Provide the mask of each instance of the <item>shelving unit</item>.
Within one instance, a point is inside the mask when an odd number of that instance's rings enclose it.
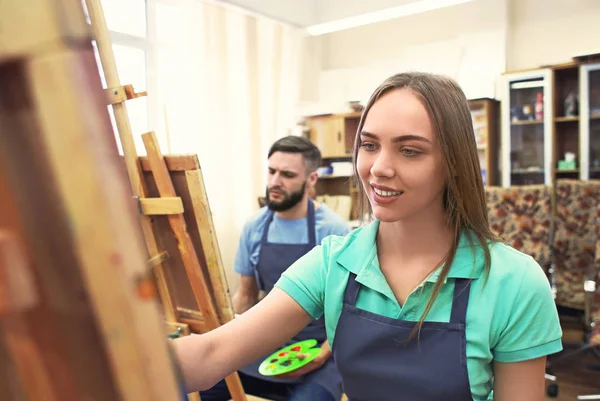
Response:
[[[581,179],[600,179],[600,63],[593,64],[584,64],[579,67],[580,87],[579,85],[580,101],[580,131],[581,139],[580,143],[581,175]]]
[[[351,159],[354,142],[361,116],[361,112],[320,115],[307,117],[308,137],[321,151],[323,160],[322,167],[330,167],[338,163],[351,163]],[[342,174],[337,174],[334,170],[333,174],[322,175],[317,182],[315,196],[319,199],[324,199],[328,206],[337,211],[342,217],[351,222],[358,218],[356,208],[358,197],[360,193],[354,183],[350,172],[346,171]],[[343,197],[349,197],[350,203],[350,210],[348,214],[347,199]]]
[[[483,98],[469,100],[469,105],[473,121],[473,125],[484,185],[498,185],[499,177],[499,151],[499,103],[496,99]]]
[[[551,184],[553,176],[553,143],[552,139],[553,127],[553,111],[552,70],[547,68],[528,71],[508,73],[503,76],[503,84],[501,114],[501,163],[502,167],[501,178],[501,186],[544,184]]]
[[[554,102],[552,110],[553,112],[553,180],[560,178],[572,178],[576,179],[580,178],[581,173],[580,166],[580,123],[579,112],[576,99],[567,100],[570,98],[579,98],[579,65],[576,63],[568,63],[552,67],[553,75],[553,95]],[[574,158],[573,162],[569,163],[565,161],[567,152],[573,154]]]

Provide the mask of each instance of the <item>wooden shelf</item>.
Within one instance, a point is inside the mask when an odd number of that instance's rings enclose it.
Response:
[[[556,174],[566,174],[579,173],[580,171],[579,167],[574,169],[567,169],[563,170],[555,169],[554,172]]]
[[[568,117],[556,117],[554,120],[554,122],[558,123],[563,122],[572,122],[579,121],[579,116],[570,116]]]
[[[526,125],[532,125],[543,124],[544,121],[542,120],[522,120],[520,121],[511,121],[511,125],[515,126]]]

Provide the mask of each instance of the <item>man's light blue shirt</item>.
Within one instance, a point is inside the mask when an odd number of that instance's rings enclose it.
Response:
[[[259,257],[260,245],[264,229],[270,210],[265,206],[257,211],[245,224],[242,231],[234,263],[234,271],[244,276],[254,276]],[[306,217],[293,220],[280,219],[275,215],[270,226],[267,239],[271,243],[300,244],[309,243]],[[319,245],[323,239],[330,235],[343,236],[350,232],[350,227],[338,214],[321,202],[315,212],[316,245]]]

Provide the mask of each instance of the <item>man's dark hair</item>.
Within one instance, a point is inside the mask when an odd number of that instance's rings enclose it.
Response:
[[[303,160],[308,172],[310,173],[316,170],[321,165],[321,152],[313,143],[304,137],[296,136],[286,136],[276,141],[271,147],[268,153],[268,158],[277,151],[287,153],[301,153],[303,157]]]

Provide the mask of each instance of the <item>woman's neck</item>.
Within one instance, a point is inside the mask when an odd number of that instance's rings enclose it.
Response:
[[[455,235],[454,230],[448,223],[445,215],[442,211],[442,214],[432,213],[412,219],[389,223],[381,222],[379,228],[377,239],[378,252],[395,258],[401,261],[407,262],[423,260],[434,260],[436,264],[443,260],[449,251]]]

